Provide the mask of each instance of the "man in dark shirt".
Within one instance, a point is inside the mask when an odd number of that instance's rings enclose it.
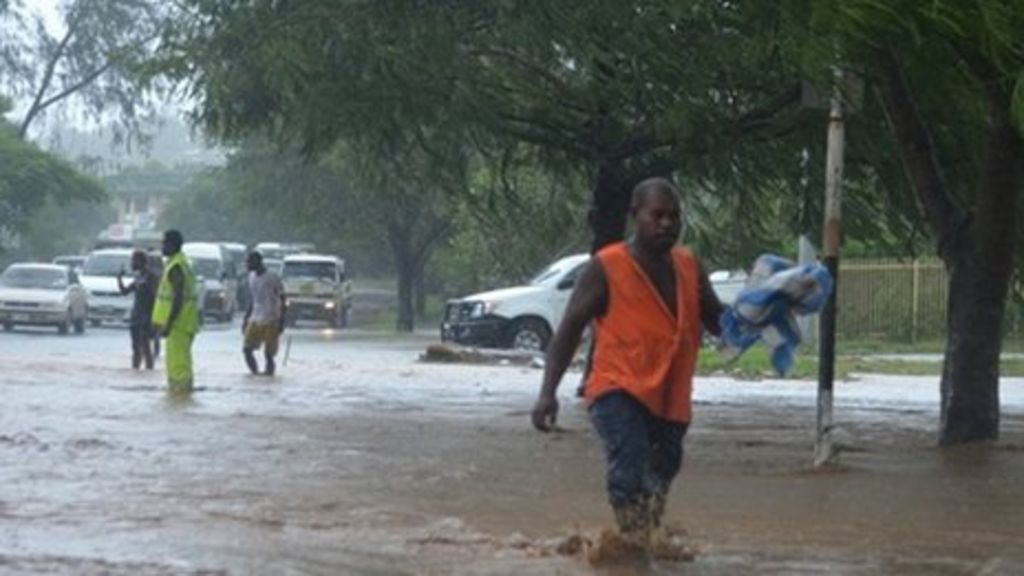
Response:
[[[130,318],[130,331],[133,351],[132,360],[133,369],[139,369],[144,360],[147,370],[152,370],[154,365],[153,338],[153,332],[151,318],[156,292],[158,277],[149,268],[147,255],[142,250],[136,250],[132,256],[131,266],[134,273],[133,283],[125,287],[123,280],[123,271],[117,277],[119,290],[123,294],[134,293],[134,300]]]

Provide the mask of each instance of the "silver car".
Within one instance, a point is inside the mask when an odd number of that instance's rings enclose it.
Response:
[[[77,334],[84,332],[88,313],[87,294],[80,284],[76,273],[65,266],[49,264],[12,264],[0,276],[0,323],[5,331],[11,331],[15,325],[46,326],[55,326],[60,334],[66,334],[72,327]]]

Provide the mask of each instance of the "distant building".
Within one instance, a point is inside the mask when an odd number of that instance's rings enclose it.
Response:
[[[167,167],[153,163],[141,167],[131,168],[103,179],[117,213],[117,220],[107,231],[107,235],[116,238],[135,233],[155,230],[161,214],[171,199],[182,191],[196,174],[206,167],[198,165],[182,165]]]

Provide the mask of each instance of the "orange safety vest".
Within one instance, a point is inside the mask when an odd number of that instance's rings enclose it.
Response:
[[[632,256],[626,243],[617,243],[601,250],[596,256],[602,266],[608,287],[608,303],[605,315],[596,321],[594,354],[585,393],[588,404],[605,394],[617,390],[625,391],[644,405],[657,417],[676,422],[690,422],[692,414],[692,384],[700,344],[701,326],[699,303],[699,267],[691,251],[676,247],[672,252],[676,276],[676,318],[672,315],[653,283]]]

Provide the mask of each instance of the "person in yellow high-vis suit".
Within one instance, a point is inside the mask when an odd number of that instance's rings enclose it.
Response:
[[[167,377],[170,393],[189,393],[193,387],[193,373],[191,351],[192,343],[199,328],[199,316],[195,275],[187,258],[182,251],[183,237],[178,230],[169,230],[164,234],[162,251],[168,259],[158,288],[152,316],[152,323],[166,340],[165,351]]]

